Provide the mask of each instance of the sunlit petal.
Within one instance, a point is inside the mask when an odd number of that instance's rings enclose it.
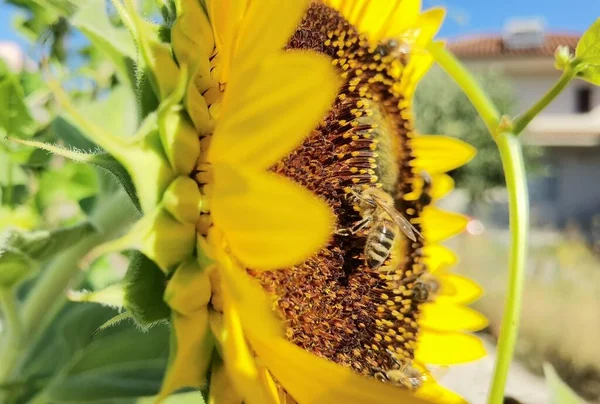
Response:
[[[340,83],[329,59],[323,56],[298,52],[290,52],[274,57],[268,57],[261,63],[232,78],[227,88],[220,113],[222,120],[218,125],[213,136],[208,158],[213,163],[226,161],[240,165],[262,169],[268,168],[287,155],[305,139],[330,107]]]
[[[468,218],[459,214],[446,211],[431,206],[424,208],[421,219],[424,237],[428,242],[435,243],[441,241],[458,234],[465,229],[468,222]]]
[[[454,138],[436,135],[420,135],[414,137],[411,142],[416,158],[413,163],[414,168],[426,170],[431,174],[443,173],[450,171],[464,165],[474,157],[476,153],[476,149],[464,142]]]
[[[449,365],[467,362],[481,358],[487,354],[481,340],[475,336],[469,334],[459,333],[451,333],[437,332],[423,329],[419,336],[417,347],[415,354],[415,360],[421,363],[443,365]]]
[[[441,301],[435,301],[437,302],[424,304],[421,308],[421,315],[419,319],[420,326],[430,329],[440,331],[478,331],[486,327],[489,322],[483,315],[474,310],[462,305],[445,303]]]
[[[333,228],[334,217],[326,203],[302,187],[274,173],[254,171],[242,173],[224,164],[214,165],[214,183],[212,215],[215,225],[224,232],[234,255],[250,268],[262,270],[286,268],[302,262],[318,251],[328,240]]]

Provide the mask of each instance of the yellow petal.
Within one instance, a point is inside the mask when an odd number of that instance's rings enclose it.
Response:
[[[417,397],[428,400],[438,403],[451,404],[466,404],[467,402],[464,398],[453,392],[432,381],[430,382],[426,381],[415,393]]]
[[[279,0],[254,0],[250,2],[239,31],[239,37],[234,56],[234,63],[241,63],[251,66],[261,61],[267,56],[283,49],[298,26],[308,6],[309,0],[296,0],[283,3]]]
[[[217,80],[222,83],[227,81],[238,32],[247,4],[247,0],[210,0],[208,7],[211,21],[220,62],[218,67]]]
[[[446,247],[438,244],[427,244],[424,248],[424,258],[429,272],[434,273],[441,269],[449,267],[455,265],[458,259],[457,258],[453,251]]]
[[[385,29],[383,37],[406,39],[406,31],[415,25],[418,20],[421,7],[421,0],[400,0],[398,5],[389,20],[389,23]],[[408,34],[412,36],[413,32]],[[418,36],[418,32],[414,35]]]
[[[201,388],[205,383],[206,375],[212,354],[213,345],[208,326],[208,313],[206,309],[195,312],[192,316],[185,316],[172,311],[171,323],[173,327],[171,337],[171,350],[169,364],[161,388],[159,399],[163,399],[171,393],[185,387]]]
[[[268,168],[287,155],[305,139],[330,107],[339,86],[340,81],[331,64],[330,60],[320,55],[297,52],[290,52],[276,56],[268,57],[260,64],[233,77],[228,85],[222,103],[219,122],[213,136],[208,158],[212,163],[225,162],[263,169]]]
[[[208,400],[208,404],[243,404],[243,398],[239,392],[235,389],[231,388],[233,384],[226,370],[222,361],[218,357],[214,357],[212,365],[210,387]]]
[[[332,232],[334,218],[327,204],[316,196],[300,186],[285,178],[274,173],[258,171],[249,171],[242,173],[224,164],[213,165],[214,183],[212,202],[212,214],[215,226],[223,231],[234,255],[248,267],[259,270],[268,270],[286,268],[303,262],[325,245]]]
[[[418,338],[417,347],[415,354],[415,360],[420,363],[442,365],[449,365],[463,363],[475,360],[481,358],[487,354],[483,345],[480,339],[473,335],[461,333],[446,333],[427,330],[422,330]]]
[[[427,10],[418,16],[415,27],[418,31],[416,42],[417,47],[424,48],[431,42],[439,30],[443,22],[445,15],[445,9],[437,7]]]
[[[438,174],[433,176],[432,175],[431,189],[428,191],[434,201],[442,198],[454,189],[454,181],[448,174]],[[414,201],[418,199],[422,193],[424,182],[421,177],[417,176],[413,181],[413,191],[404,195],[404,199],[408,201]]]
[[[241,392],[245,402],[252,404],[259,404],[278,403],[278,394],[273,395],[270,386],[266,385],[261,378],[252,353],[247,345],[238,309],[236,302],[232,301],[231,292],[228,287],[231,283],[224,282],[222,285],[224,296],[224,314],[223,318],[224,322],[223,343],[222,347],[224,356],[225,366],[230,375],[236,389]]]
[[[470,304],[479,299],[483,295],[484,291],[477,283],[466,277],[455,274],[443,274],[438,276],[442,284],[442,291],[445,289],[443,285],[449,285],[448,290],[452,290],[453,294],[445,294],[437,299],[442,299],[456,303],[463,304]]]
[[[243,270],[234,267],[231,261],[226,255],[221,253],[219,257],[219,268],[223,277],[223,285],[227,287],[228,295],[227,301],[240,312],[236,314],[242,322],[245,333],[260,361],[295,400],[301,404],[320,403],[357,403],[366,404],[370,403],[401,402],[405,404],[425,403],[406,390],[383,384],[373,379],[368,379],[348,369],[309,353],[285,340],[280,326],[276,320],[271,309],[272,305],[262,289]]]
[[[421,315],[419,318],[419,325],[425,328],[438,331],[478,331],[486,327],[489,322],[482,314],[468,307],[458,304],[452,304],[442,301],[435,301],[435,302],[423,304],[421,310]]]
[[[439,174],[432,176],[432,183],[431,195],[434,200],[441,199],[454,189],[454,180],[449,175],[445,174]]]
[[[449,212],[431,206],[425,208],[420,219],[422,226],[424,236],[427,242],[436,243],[458,234],[464,230],[468,222],[468,218],[460,214]]]
[[[369,379],[339,365],[309,353],[281,338],[264,340],[254,335],[249,339],[262,362],[267,366],[274,377],[296,401],[303,404],[334,403],[360,404],[377,403],[400,403],[407,404],[428,402],[417,398],[413,393],[404,389],[384,384],[373,379]]]
[[[411,142],[415,158],[412,165],[417,169],[425,170],[431,174],[435,174],[447,172],[457,168],[465,164],[475,156],[476,150],[475,148],[460,140],[446,136],[420,135],[414,137]]]

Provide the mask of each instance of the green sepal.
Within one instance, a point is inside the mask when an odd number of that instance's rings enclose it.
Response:
[[[204,97],[197,87],[197,79],[202,77],[203,72],[198,71],[194,76],[194,79],[189,81],[185,97],[185,107],[197,131],[201,135],[206,135],[212,131],[212,122],[207,103]]]
[[[209,269],[200,267],[194,258],[192,258],[177,268],[169,282],[165,291],[164,298],[165,302],[174,310],[183,315],[190,315],[201,310],[206,310],[211,297],[211,283],[209,275]]]
[[[190,223],[195,225],[200,215],[202,199],[197,183],[189,177],[177,177],[165,192],[163,198],[163,206],[177,220],[182,223]]]
[[[0,241],[0,286],[5,288],[12,287],[28,277],[38,269],[40,263],[57,255],[75,244],[80,240],[96,231],[95,227],[88,221],[77,225],[52,231],[45,230],[26,232],[12,230],[5,233]]]
[[[167,280],[165,275],[161,270],[154,262],[139,251],[131,251],[129,266],[123,281],[124,299],[124,306],[128,312],[130,312],[137,324],[144,328],[146,328],[158,322],[163,321],[168,319],[171,311],[162,298],[165,291]]]
[[[158,112],[158,122],[159,132],[165,152],[173,170],[180,174],[189,175],[194,169],[200,153],[200,143],[198,134],[182,109],[180,102],[183,98],[186,87],[187,79],[187,69],[183,66],[180,75],[180,80],[176,89],[160,106]]]
[[[173,25],[171,33],[171,40],[174,53],[179,63],[189,65],[194,70],[201,64],[210,70],[209,59],[214,49],[215,43],[212,28],[206,14],[199,4],[197,0],[180,0],[177,5],[178,13],[177,19]]]
[[[160,37],[160,31],[161,27],[144,20],[139,15],[132,0],[125,0],[124,7],[119,1],[113,1],[113,5],[115,6],[123,21],[128,27],[133,38],[137,45],[140,57],[138,59],[141,65],[139,70],[148,75],[155,93],[160,101],[167,98],[175,89],[179,75],[179,70],[172,56],[170,47],[166,44],[161,42]]]

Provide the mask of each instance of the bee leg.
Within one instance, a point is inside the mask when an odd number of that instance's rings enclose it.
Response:
[[[350,228],[345,228],[336,230],[335,234],[343,236],[348,236],[356,234],[358,232],[369,225],[372,221],[372,217],[367,217],[362,219],[353,226]]]

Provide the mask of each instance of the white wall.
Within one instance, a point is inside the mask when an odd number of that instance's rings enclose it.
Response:
[[[556,82],[560,76],[560,72],[553,67],[555,59],[551,58],[520,59],[495,59],[463,60],[467,67],[473,70],[494,68],[503,72],[512,82],[519,101],[518,111],[524,111],[543,96]],[[539,115],[564,114],[575,113],[576,103],[576,89],[583,86],[592,88],[592,109],[600,105],[600,89],[584,81],[576,79]],[[600,113],[599,109],[593,113]]]

